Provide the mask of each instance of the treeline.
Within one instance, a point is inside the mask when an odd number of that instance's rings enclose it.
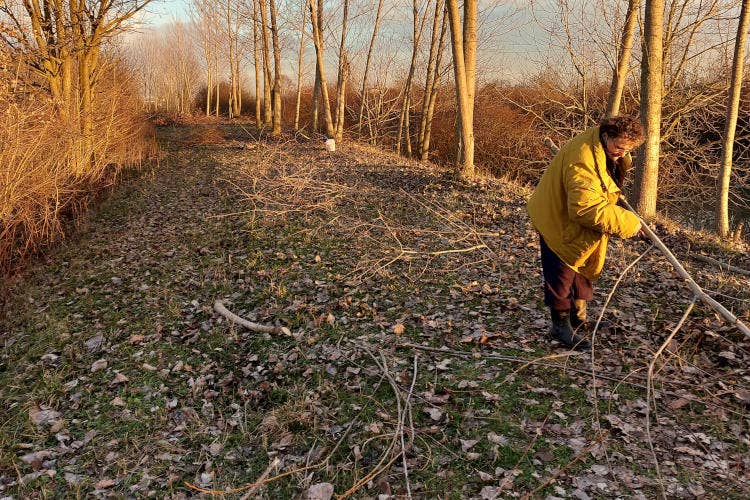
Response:
[[[11,275],[27,257],[58,238],[85,213],[91,201],[116,182],[124,168],[138,165],[147,156],[154,153],[153,133],[143,116],[138,82],[110,42],[121,30],[124,22],[143,7],[144,2],[64,2],[43,0],[21,4],[3,2],[0,11],[2,24],[0,54],[0,110],[3,118],[0,126],[0,278]]]
[[[707,2],[641,0],[592,2],[558,0],[510,10],[504,2],[488,2],[479,9],[477,0],[417,0],[398,2],[371,2],[308,0],[192,0],[192,21],[175,24],[145,40],[132,58],[141,75],[148,102],[160,110],[179,112],[188,109],[210,115],[247,116],[276,135],[282,125],[307,134],[324,134],[340,141],[350,137],[393,149],[404,156],[450,164],[465,175],[474,175],[474,159],[480,171],[533,183],[550,157],[542,142],[547,135],[559,144],[613,112],[640,115],[650,140],[638,151],[632,196],[643,216],[655,215],[657,199],[661,211],[713,228],[723,237],[740,236],[742,222],[748,218],[748,125],[746,100],[740,98],[748,1],[714,0]],[[492,53],[500,47],[494,36],[509,30],[520,16],[535,17],[537,28],[547,32],[548,58],[538,69],[503,80],[496,77],[503,64]],[[740,37],[717,37],[716,33],[737,33]],[[290,65],[297,74],[281,74]]]
[[[416,159],[433,159],[469,176],[481,171],[533,184],[550,158],[542,140],[548,135],[559,144],[611,113],[640,114],[650,138],[638,156],[632,196],[644,216],[653,216],[658,199],[660,211],[714,227],[723,238],[738,237],[749,213],[750,153],[747,95],[743,88],[744,42],[750,16],[750,0],[710,0],[706,2],[641,0],[595,2],[560,0],[513,6],[497,1],[417,0],[396,2],[351,0],[191,0],[191,20],[122,37],[129,22],[148,5],[149,0],[0,2],[0,107],[4,117],[1,133],[0,275],[47,241],[54,240],[127,165],[137,165],[154,146],[144,113],[246,117],[271,134],[281,134],[282,126],[311,137],[357,138]],[[526,71],[515,70],[514,61],[499,60],[504,34],[533,24],[547,36],[537,41],[543,61],[522,61]]]

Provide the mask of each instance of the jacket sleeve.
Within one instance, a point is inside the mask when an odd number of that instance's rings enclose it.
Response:
[[[570,220],[590,229],[624,238],[629,238],[635,235],[640,227],[640,219],[630,211],[615,204],[610,204],[609,200],[601,185],[601,181],[592,167],[581,163],[571,165],[564,169],[564,180],[567,197],[567,207]]]

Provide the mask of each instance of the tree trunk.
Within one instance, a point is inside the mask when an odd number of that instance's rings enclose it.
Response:
[[[640,7],[640,0],[629,0],[622,36],[620,48],[613,74],[609,93],[606,116],[610,117],[618,115],[623,91],[628,73],[636,24]]]
[[[220,116],[220,81],[218,77],[217,76],[216,83],[216,93],[215,91],[216,96],[215,111],[215,116],[218,117]],[[218,68],[218,63],[217,61],[216,68]]]
[[[413,40],[412,55],[408,74],[403,93],[403,98],[397,136],[397,154],[401,154],[401,149],[402,137],[405,138],[406,150],[406,156],[410,158],[412,153],[409,120],[409,116],[411,105],[411,91],[420,41],[426,19],[428,9],[425,9],[425,15],[420,19],[417,0],[413,0],[412,4],[413,22]]]
[[[231,0],[225,0],[225,15],[228,53],[228,59],[230,74],[230,91],[228,105],[228,112],[229,118],[234,117],[237,105],[236,100],[236,81],[237,77],[236,73],[235,54],[235,45],[233,31],[233,24],[231,16]]]
[[[255,79],[255,115],[256,127],[259,129],[263,126],[262,111],[261,90],[262,68],[260,57],[260,37],[257,20],[258,14],[258,0],[253,0],[253,41],[254,43],[253,48]]]
[[[635,192],[636,208],[641,215],[647,218],[655,216],[658,185],[661,111],[663,84],[662,62],[663,56],[663,25],[664,5],[663,0],[646,0],[644,33],[641,68],[641,118],[646,136],[642,157],[636,167],[634,188]]]
[[[447,0],[452,49],[454,62],[454,74],[456,89],[456,97],[459,110],[457,118],[460,128],[460,134],[463,153],[457,161],[461,168],[461,174],[466,177],[474,177],[474,146],[473,123],[474,69],[467,66],[475,61],[476,47],[476,28],[477,0],[465,0],[464,7],[464,31],[462,32],[457,0]]]
[[[717,234],[723,238],[728,237],[730,232],[729,221],[729,192],[733,153],[733,146],[739,109],[744,65],[744,51],[750,19],[750,0],[743,0],[741,10],[737,33],[732,70],[731,83],[729,91],[726,119],[723,142],[721,168],[718,181],[716,220],[716,226]]]
[[[207,66],[207,74],[206,97],[206,116],[210,116],[211,103],[211,99],[213,88],[212,74],[210,66]]]
[[[278,30],[275,0],[270,0],[271,29],[273,44],[274,66],[273,103],[273,122],[272,135],[275,136],[281,134],[282,104],[281,71],[281,48],[279,44]]]
[[[321,99],[322,90],[321,87],[320,70],[316,57],[316,63],[315,78],[311,106],[311,118],[312,130],[317,133],[319,129],[319,119]],[[322,32],[322,23],[323,15],[322,2],[316,2],[316,7],[308,1],[311,13],[311,21],[314,13],[312,9],[316,9],[317,17],[317,22]],[[323,39],[318,40],[313,32],[314,43],[319,44],[321,52],[323,49]],[[316,51],[318,50],[316,45]]]
[[[261,22],[262,53],[264,81],[264,98],[263,102],[264,120],[264,125],[268,126],[272,126],[273,121],[272,110],[271,81],[270,60],[270,46],[269,31],[266,8],[266,0],[259,0],[259,6]]]
[[[83,172],[88,171],[92,160],[93,146],[93,107],[91,74],[92,64],[91,58],[87,52],[83,52],[79,54],[78,63],[78,78],[80,106],[80,129],[82,137],[82,154],[80,159],[81,164],[77,166]]]
[[[434,98],[435,94],[433,91],[437,83],[439,72],[440,60],[446,24],[444,15],[441,22],[441,13],[444,13],[444,5],[440,0],[436,0],[434,14],[426,79],[421,108],[421,117],[420,126],[418,134],[418,150],[419,158],[423,161],[427,160],[427,154],[429,147],[429,131],[432,115],[431,110],[434,110]]]
[[[324,69],[323,58],[322,35],[318,17],[317,6],[321,0],[309,0],[311,8],[311,21],[313,29],[313,38],[315,46],[316,58],[319,75],[325,120],[326,130],[326,135],[332,138],[334,134],[333,124],[332,120]]]
[[[302,11],[302,19],[300,31],[300,46],[298,56],[298,68],[295,111],[294,127],[295,131],[299,131],[299,124],[301,100],[302,78],[302,64],[304,48],[306,15],[307,9],[305,4],[303,2]]]
[[[383,0],[379,0],[378,4],[373,32],[370,42],[367,55],[363,78],[362,87],[360,98],[360,104],[358,116],[358,134],[361,134],[362,122],[363,122],[364,110],[366,99],[366,87],[372,54],[379,27],[381,16]]]
[[[345,122],[346,102],[345,100],[347,83],[349,74],[349,63],[347,53],[344,51],[343,58],[343,64],[341,82],[340,84],[338,101],[342,104],[337,106],[336,112],[335,135],[335,139],[337,143],[343,142],[343,134]]]
[[[349,0],[344,0],[343,5],[343,11],[342,28],[339,52],[339,60],[337,80],[337,94],[336,109],[335,113],[336,119],[334,126],[335,132],[334,138],[336,142],[341,142],[343,138],[343,130],[344,126],[343,122],[345,114],[345,74],[347,70],[347,64],[345,50],[344,48],[347,28]]]

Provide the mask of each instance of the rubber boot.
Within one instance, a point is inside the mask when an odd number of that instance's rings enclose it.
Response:
[[[571,325],[570,311],[559,311],[551,310],[552,324],[550,331],[551,337],[568,347],[578,351],[589,351],[591,347],[589,342],[579,335],[575,334]]]

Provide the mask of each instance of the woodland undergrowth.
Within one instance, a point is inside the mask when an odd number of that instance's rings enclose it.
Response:
[[[597,331],[593,355],[568,352],[547,339],[547,315],[541,300],[537,238],[525,214],[526,189],[498,179],[462,180],[448,172],[353,143],[327,154],[321,143],[290,135],[270,140],[247,125],[205,125],[159,129],[164,152],[158,166],[125,183],[88,223],[79,241],[71,241],[13,289],[12,313],[0,323],[0,400],[0,494],[23,497],[128,495],[180,498],[223,493],[232,498],[331,498],[440,498],[747,497],[749,490],[750,341],[699,303],[683,318],[693,298],[662,257],[644,242],[614,240],[592,309],[610,324]],[[724,245],[663,220],[655,228],[701,286],[747,323],[750,318],[748,278],[689,257],[701,253],[740,268],[750,269],[746,249]],[[212,310],[216,299],[249,321],[287,327],[292,335],[276,336],[239,329]]]

